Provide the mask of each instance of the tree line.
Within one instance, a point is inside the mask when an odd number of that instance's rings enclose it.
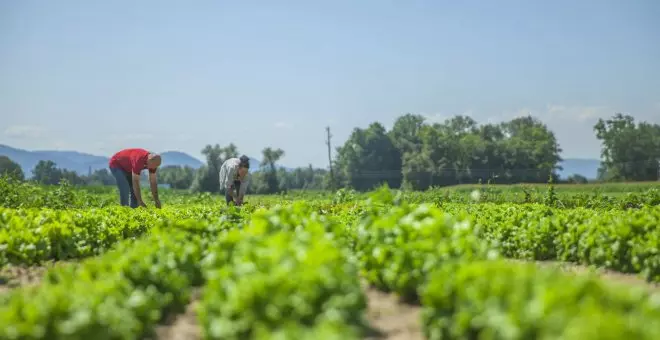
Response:
[[[284,150],[267,147],[263,150],[260,168],[251,174],[250,193],[267,194],[296,189],[317,190],[347,188],[366,191],[386,183],[393,188],[423,190],[431,187],[468,183],[541,183],[551,180],[558,182],[562,150],[553,132],[536,117],[526,116],[495,124],[479,124],[469,116],[458,115],[439,123],[429,123],[422,115],[406,114],[399,117],[389,131],[377,121],[364,128],[355,128],[347,140],[337,148],[332,164],[334,172],[307,166],[288,171],[275,165],[284,155]],[[601,165],[598,176],[599,181],[651,181],[660,179],[660,125],[643,122],[636,123],[632,116],[618,113],[608,119],[599,119],[593,128],[596,136],[601,143]],[[176,189],[215,193],[220,191],[218,172],[225,159],[239,156],[237,145],[231,144],[223,147],[216,144],[206,146],[202,151],[206,162],[200,169],[178,166],[166,166],[159,170],[159,181]],[[78,176],[75,172],[57,168],[52,161],[40,161],[33,170],[33,181],[45,184],[57,184],[62,178],[76,185],[113,185],[115,180],[107,169],[101,169],[87,176]],[[24,176],[19,165],[4,157],[0,157],[0,173],[10,174],[22,180]],[[567,179],[576,182],[586,182],[578,174]]]
[[[551,180],[558,182],[562,150],[553,132],[538,119],[530,115],[495,124],[479,124],[469,116],[458,115],[439,123],[428,123],[422,115],[406,114],[396,120],[391,130],[387,131],[379,122],[372,123],[365,129],[355,128],[345,143],[337,149],[337,158],[332,162],[337,175],[333,183],[339,187],[351,187],[357,190],[369,190],[385,182],[391,187],[423,190],[433,186],[442,186],[466,183],[539,183]],[[608,119],[599,119],[593,128],[602,145],[599,181],[649,181],[658,180],[660,159],[660,125],[643,122],[636,124],[632,116],[618,113]],[[582,176],[572,176],[569,180],[577,180]]]

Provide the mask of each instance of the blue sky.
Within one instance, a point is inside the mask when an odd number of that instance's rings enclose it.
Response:
[[[542,119],[556,134],[566,157],[599,157],[600,147],[591,128],[597,119],[625,111],[640,120],[660,122],[660,1],[565,0],[555,1],[233,1],[0,1],[0,143],[28,149],[64,149],[107,155],[125,147],[144,147],[157,151],[180,150],[198,157],[205,143],[237,144],[240,151],[260,159],[260,151],[267,146],[282,148],[286,153],[282,164],[327,166],[324,126],[331,126],[334,144],[343,143],[354,127],[364,127],[376,120],[390,128],[397,116],[409,112],[424,115],[434,122],[458,114],[468,114],[480,122],[497,122],[529,113]]]

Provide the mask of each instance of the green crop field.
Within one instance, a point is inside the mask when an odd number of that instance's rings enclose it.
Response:
[[[0,192],[0,339],[549,339],[660,339],[660,189],[657,183],[589,185],[470,185],[410,192],[381,188],[365,194],[343,189],[333,192],[291,192],[280,195],[247,197],[248,202],[239,208],[225,206],[222,196],[165,190],[161,194],[163,209],[119,207],[114,187],[83,188],[38,186],[1,179]]]

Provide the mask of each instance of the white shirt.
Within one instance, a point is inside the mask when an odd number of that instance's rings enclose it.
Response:
[[[235,180],[239,180],[238,175],[238,170],[240,163],[240,158],[230,158],[225,161],[222,165],[219,173],[220,187],[225,189],[227,193],[230,191],[233,185]],[[244,197],[247,187],[249,183],[249,173],[241,180],[241,184],[239,190],[239,197]]]

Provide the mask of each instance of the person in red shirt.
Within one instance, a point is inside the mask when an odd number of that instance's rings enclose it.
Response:
[[[152,194],[156,207],[160,209],[161,205],[158,196],[158,192],[156,172],[161,163],[161,156],[140,148],[131,148],[122,150],[113,155],[109,161],[109,165],[111,172],[116,180],[119,191],[121,205],[135,208],[139,206],[146,207],[146,205],[142,199],[140,189],[140,175],[142,170],[148,169],[149,173],[149,180]]]

